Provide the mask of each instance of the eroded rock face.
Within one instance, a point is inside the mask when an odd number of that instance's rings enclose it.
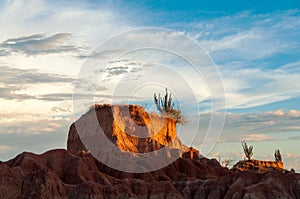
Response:
[[[242,171],[246,171],[244,170],[251,171],[261,173],[269,171],[277,170],[283,172],[285,172],[283,163],[282,162],[272,161],[251,160],[242,160],[238,162],[233,166],[233,170]]]
[[[201,157],[200,152],[192,147],[190,147],[186,148],[186,149],[182,155],[182,157],[189,159],[199,159]]]
[[[215,199],[224,198],[234,198],[238,199],[243,198],[300,198],[300,174],[284,174],[278,171],[272,171],[261,174],[247,171],[243,172],[233,172],[220,166],[216,160],[203,158],[197,160],[191,159],[180,158],[176,161],[165,168],[152,172],[138,174],[121,172],[107,167],[98,161],[90,153],[80,153],[75,155],[63,149],[52,150],[40,155],[24,152],[13,159],[9,161],[0,163],[0,197],[9,199],[22,198],[33,198],[37,199],[52,198],[141,198],[211,198]]]
[[[182,190],[186,190],[182,193],[185,198],[208,198],[217,199],[221,198],[228,199],[238,199],[242,198],[246,199],[250,198],[256,199],[267,198],[265,199],[282,198],[300,198],[300,194],[299,190],[300,186],[299,178],[300,180],[300,175],[290,174],[284,174],[278,171],[272,171],[261,174],[247,171],[234,173],[229,174],[216,179],[204,180],[197,180],[189,182],[181,183],[176,182],[175,185],[176,188]]]
[[[82,141],[85,135],[89,140],[93,135],[101,133],[100,126],[108,139],[113,143],[122,151],[137,153],[143,153],[155,151],[161,149],[162,147],[169,146],[173,149],[181,149],[183,152],[188,148],[181,143],[176,134],[176,121],[172,118],[168,117],[164,117],[154,113],[147,113],[141,106],[135,105],[118,105],[114,106],[108,105],[97,105],[84,115],[77,121],[71,125],[70,130],[68,135],[67,148],[70,152],[75,154],[83,150],[87,150]],[[89,125],[89,123],[96,114],[99,125]],[[81,131],[79,136],[77,131],[78,125],[84,126]]]
[[[202,157],[196,149],[182,145],[176,135],[176,123],[170,118],[163,119],[155,114],[151,115],[138,106],[118,106],[102,105],[95,107],[94,111],[89,111],[77,121],[84,126],[88,136],[96,136],[99,131],[98,127],[89,124],[90,120],[96,117],[107,138],[122,151],[144,153],[157,150],[170,144],[170,140],[176,140],[171,144],[171,149],[183,151],[182,156],[169,165],[156,171],[141,173],[131,173],[119,171],[109,167],[98,161],[91,153],[87,151],[77,133],[75,124],[71,125],[68,137],[68,150],[62,149],[51,150],[40,155],[25,152],[6,162],[0,162],[0,197],[5,199],[26,198],[42,199],[51,198],[85,198],[89,199],[100,198],[209,198],[214,199],[225,198],[229,199],[234,198],[300,198],[300,174],[290,173],[284,173],[277,169],[263,173],[237,170],[232,171],[221,166],[217,160]],[[149,137],[136,139],[135,133],[139,133],[138,127],[146,127],[141,130]]]

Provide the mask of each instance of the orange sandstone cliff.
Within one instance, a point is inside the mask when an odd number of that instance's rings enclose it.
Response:
[[[170,117],[166,117],[153,113],[147,113],[142,106],[135,105],[95,105],[92,109],[80,118],[77,123],[89,123],[89,118],[96,114],[100,126],[108,139],[112,142],[122,151],[138,153],[143,153],[150,152],[161,149],[163,147],[168,146],[173,149],[177,149],[183,151],[183,152],[190,149],[182,144],[178,138],[176,132],[176,121]],[[77,131],[75,123],[73,123],[70,128],[67,144],[68,151],[75,154],[83,150],[87,150],[83,144]],[[91,135],[99,133],[99,129],[95,124],[94,128],[88,125],[86,125],[84,133]]]

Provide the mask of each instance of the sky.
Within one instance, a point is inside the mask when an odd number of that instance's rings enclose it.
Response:
[[[300,1],[290,1],[227,1],[216,0],[210,1],[118,1],[15,1],[9,0],[0,2],[0,104],[0,160],[9,160],[24,150],[39,153],[55,148],[65,148],[69,125],[91,105],[87,101],[81,109],[83,95],[98,103],[137,103],[151,109],[153,92],[164,92],[164,86],[169,87],[190,123],[181,129],[184,140],[211,158],[232,159],[236,162],[244,157],[240,141],[245,139],[249,145],[254,145],[254,159],[273,160],[274,149],[280,149],[286,169],[293,168],[300,172],[300,77]],[[223,131],[211,139],[212,150],[205,148],[203,141],[209,132],[210,126],[223,126]],[[183,57],[188,57],[191,62],[201,64],[202,76],[196,73]],[[149,43],[168,48],[168,51],[138,47],[146,47]],[[120,56],[106,67],[103,61]],[[86,71],[93,70],[93,78],[86,77]],[[195,122],[199,123],[199,131],[194,132]],[[211,124],[212,114],[217,124]],[[119,54],[123,50],[136,49]],[[153,26],[160,29],[146,29]],[[89,66],[95,63],[100,64],[95,66]]]

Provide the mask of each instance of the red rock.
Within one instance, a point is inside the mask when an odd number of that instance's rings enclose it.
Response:
[[[183,158],[194,159],[199,159],[200,157],[200,152],[192,147],[188,147],[182,155]]]
[[[282,162],[272,161],[265,161],[257,160],[251,159],[253,160],[242,160],[238,162],[233,166],[233,170],[240,171],[249,170],[247,171],[252,171],[256,172],[261,173],[268,171],[279,170],[277,171],[285,172],[284,170],[284,166]]]
[[[242,171],[238,169],[230,170],[221,166],[217,160],[201,157],[198,150],[182,145],[176,134],[176,124],[169,118],[163,122],[157,134],[153,134],[155,126],[144,128],[145,132],[152,136],[141,141],[125,132],[136,133],[134,123],[145,127],[153,119],[155,124],[159,124],[161,119],[158,115],[149,115],[140,106],[119,106],[113,107],[115,116],[119,117],[120,121],[116,122],[111,111],[112,106],[108,105],[95,107],[98,120],[103,128],[106,135],[121,151],[138,152],[145,152],[154,151],[169,144],[172,139],[178,139],[170,150],[182,150],[182,156],[168,166],[155,171],[144,173],[129,173],[116,170],[105,165],[97,160],[83,145],[78,135],[74,124],[71,125],[68,137],[68,150],[62,149],[51,150],[40,155],[25,152],[6,162],[0,162],[0,197],[5,199],[26,198],[42,199],[47,198],[174,198],[231,198],[300,198],[300,174],[289,172],[283,172],[279,169],[269,169],[265,172]],[[92,113],[88,111],[79,121],[88,123]],[[86,130],[93,135],[99,132],[88,125]],[[246,165],[252,168],[256,165],[270,166],[274,164],[256,163]],[[123,112],[126,107],[130,110],[130,117]]]
[[[122,151],[138,153],[143,153],[158,150],[165,146],[167,146],[172,142],[172,148],[185,151],[187,147],[181,143],[177,136],[176,129],[176,123],[175,119],[168,117],[164,117],[154,113],[147,113],[141,106],[135,105],[96,105],[92,108],[77,121],[76,120],[77,125],[84,126],[84,133],[91,137],[96,134],[101,133],[95,125],[88,125],[95,113],[96,114],[98,122],[106,136],[113,143]],[[70,128],[68,136],[67,148],[70,152],[75,154],[83,150],[87,150],[83,144],[78,134],[75,123],[73,123]]]
[[[210,160],[205,158],[201,158],[197,160],[181,158],[168,166],[159,170],[153,172],[136,174],[117,171],[107,167],[95,159],[91,154],[79,155],[72,154],[66,150],[60,149],[56,150],[52,150],[40,155],[36,155],[31,153],[23,153],[9,161],[0,163],[0,173],[1,177],[0,186],[0,194],[1,198],[90,198],[94,197],[99,198],[163,198],[167,197],[172,198],[280,198],[300,198],[300,175],[289,173],[285,174],[278,171],[271,171],[261,174],[248,171],[240,172],[233,172],[220,166],[216,160]]]

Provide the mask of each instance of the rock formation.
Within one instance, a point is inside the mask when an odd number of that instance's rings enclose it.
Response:
[[[76,154],[82,151],[89,151],[98,159],[110,167],[127,172],[146,172],[156,170],[168,165],[179,157],[185,156],[191,159],[197,159],[201,156],[196,149],[190,148],[181,143],[176,132],[176,120],[172,117],[160,115],[153,112],[148,114],[143,107],[136,105],[94,105],[90,110],[71,125],[67,143],[67,148],[71,153]]]
[[[97,124],[94,129],[87,125],[90,119],[94,115],[96,115],[99,125],[109,140],[113,143],[122,151],[138,153],[145,153],[161,149],[163,147],[167,146],[171,143],[173,149],[179,149],[184,151],[188,148],[181,143],[176,134],[176,121],[170,117],[166,117],[153,113],[147,113],[141,106],[135,105],[119,105],[115,106],[107,105],[95,105],[84,115],[77,121],[77,125],[84,124],[85,130],[79,137],[75,122],[71,125],[68,137],[67,146],[68,151],[75,154],[83,150],[87,150],[81,140],[84,134],[88,134],[88,136],[100,133]]]
[[[250,159],[252,160],[243,160],[238,162],[234,165],[232,169],[238,171],[245,171],[245,170],[249,171],[253,171],[259,173],[276,170],[283,172],[285,172],[283,163],[282,162],[274,161],[266,161],[256,160]]]
[[[238,169],[230,170],[221,166],[217,160],[201,157],[198,150],[183,145],[176,135],[176,125],[171,118],[164,119],[155,114],[148,113],[138,106],[118,106],[102,105],[96,106],[78,120],[80,124],[85,124],[86,129],[82,136],[78,135],[76,123],[71,125],[68,137],[67,150],[63,149],[52,150],[39,155],[25,152],[6,162],[0,162],[0,197],[5,199],[26,198],[42,199],[49,198],[157,198],[207,198],[216,199],[223,198],[227,199],[254,198],[300,198],[300,174],[294,173],[284,173],[276,169],[262,173]],[[183,151],[182,156],[169,165],[156,171],[141,173],[129,173],[116,170],[105,165],[96,159],[84,146],[80,138],[85,138],[84,133],[95,136],[100,130],[91,125],[87,125],[94,114],[107,138],[124,153],[145,153],[158,150],[171,144],[171,148]],[[148,137],[137,138],[139,125]],[[160,126],[158,131],[156,126],[147,125],[151,122]],[[242,168],[238,165],[244,164],[251,165],[241,161],[235,168]]]
[[[0,198],[10,199],[23,198],[45,199],[46,198],[68,198],[72,199],[77,198],[210,198],[214,199],[225,198],[234,198],[238,199],[243,198],[300,198],[300,174],[286,174],[276,171],[271,171],[261,174],[247,171],[239,172],[233,172],[220,166],[217,160],[213,159],[202,158],[197,160],[192,159],[180,158],[175,162],[164,168],[153,172],[136,174],[121,172],[110,168],[97,161],[90,153],[80,153],[75,155],[63,149],[55,149],[39,155],[25,152],[6,162],[0,163]]]

